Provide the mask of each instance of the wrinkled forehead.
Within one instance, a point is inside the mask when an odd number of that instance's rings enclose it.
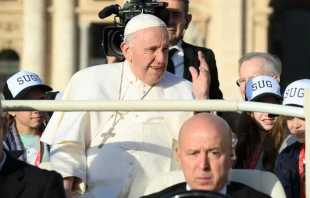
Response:
[[[240,66],[239,71],[239,75],[246,75],[255,74],[256,76],[261,75],[268,75],[268,76],[272,75],[272,71],[270,71],[270,67],[265,59],[258,57],[254,57],[252,58],[244,61]],[[251,77],[256,77],[254,76],[253,76]]]
[[[174,11],[178,11],[180,10],[185,13],[185,5],[184,0],[159,0],[159,2],[168,2],[168,7],[167,5],[168,10]]]
[[[138,42],[139,45],[148,44],[151,42],[154,43],[159,43],[164,42],[168,44],[169,40],[168,40],[169,38],[167,30],[167,28],[163,27],[150,27],[152,28],[148,28],[141,30],[137,31],[134,36],[134,42]]]

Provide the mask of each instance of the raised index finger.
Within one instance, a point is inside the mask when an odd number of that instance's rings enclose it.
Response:
[[[200,62],[200,69],[204,69],[205,70],[208,72],[209,72],[209,67],[202,52],[200,50],[198,53],[198,58]]]

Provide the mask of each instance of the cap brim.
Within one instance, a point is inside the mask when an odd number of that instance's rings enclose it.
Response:
[[[251,100],[249,101],[253,101],[257,102],[261,99],[266,96],[272,96],[276,98],[277,99],[282,100],[283,99],[282,96],[280,96],[274,93],[263,93],[259,95],[258,95]]]
[[[268,113],[268,117],[271,118],[273,118],[279,116],[279,114],[274,114]]]
[[[302,105],[294,104],[286,104],[283,106],[290,106],[295,107],[299,107],[303,108],[303,106]]]
[[[18,100],[23,99],[26,94],[33,88],[35,87],[39,87],[40,88],[46,92],[48,91],[52,91],[53,89],[50,87],[46,85],[40,84],[42,85],[36,85],[30,86],[24,89],[17,94],[13,99],[14,100]]]

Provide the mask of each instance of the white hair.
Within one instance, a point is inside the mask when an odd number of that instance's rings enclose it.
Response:
[[[123,41],[127,43],[129,47],[129,48],[133,48],[134,44],[133,45],[134,41],[133,43],[135,35],[137,32],[124,36],[124,40]]]
[[[266,66],[267,66],[270,73],[268,74],[272,76],[275,75],[280,76],[281,74],[282,69],[282,65],[281,61],[277,56],[269,54],[270,53],[256,52],[251,52],[242,56],[239,60],[239,71],[240,73],[240,68],[243,62],[250,60],[254,58],[259,58],[263,59],[267,62]]]

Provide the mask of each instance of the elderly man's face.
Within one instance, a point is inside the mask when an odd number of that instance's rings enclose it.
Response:
[[[228,136],[229,131],[224,131],[228,133],[226,135],[218,130],[227,130],[222,127],[214,126],[208,126],[197,128],[193,126],[192,130],[182,136],[179,147],[177,150],[177,154],[180,166],[184,173],[185,178],[187,183],[191,189],[200,190],[220,191],[226,183],[229,169],[232,166],[231,153],[232,152],[229,141],[231,141],[229,134]]]
[[[188,26],[191,21],[191,17],[192,18],[190,14],[186,16],[185,11],[184,4],[182,0],[158,0],[158,2],[168,2],[168,4],[167,8],[169,12],[169,19],[166,23],[168,31],[170,45],[173,46],[177,44],[182,38],[184,30],[187,29]]]
[[[271,71],[268,70],[268,66],[266,66],[267,62],[264,59],[260,58],[252,58],[252,59],[245,61],[241,64],[239,71],[239,79],[241,95],[245,101],[245,85],[247,81],[257,76],[262,75],[272,76],[272,75]],[[279,76],[274,76],[275,77],[279,82]]]
[[[166,71],[168,59],[168,53],[169,47],[168,36],[166,28],[162,27],[152,27],[136,32],[133,38],[132,47],[129,47],[128,44],[124,44],[122,48],[125,56],[129,62],[132,71],[137,78],[148,85],[152,85],[160,81],[163,77]]]

